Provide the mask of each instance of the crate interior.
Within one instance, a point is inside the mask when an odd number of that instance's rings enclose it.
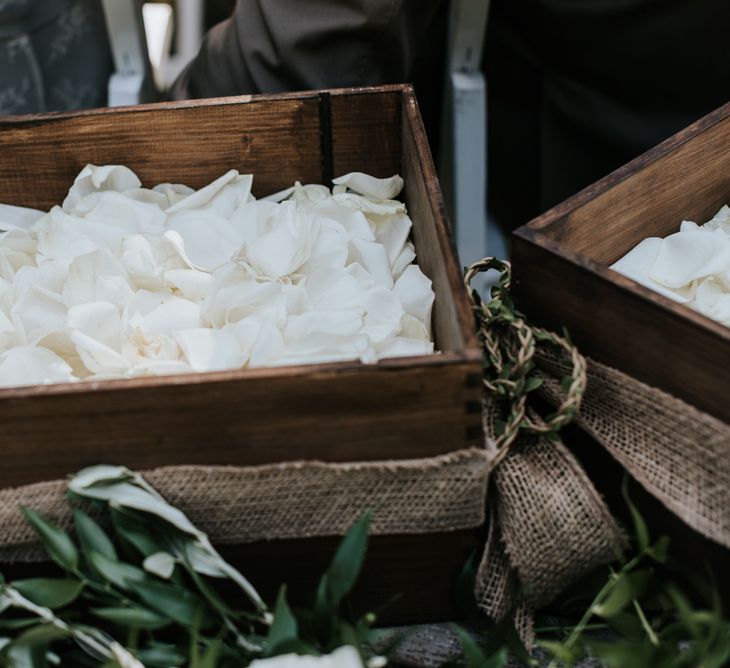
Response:
[[[434,202],[433,184],[428,182],[413,137],[413,115],[406,115],[406,88],[393,86],[380,90],[342,92],[334,95],[312,93],[244,99],[231,98],[214,101],[152,105],[146,107],[0,120],[0,202],[46,209],[62,201],[73,179],[85,164],[125,164],[136,172],[146,187],[161,182],[181,182],[198,189],[231,168],[254,175],[254,194],[259,197],[287,187],[297,181],[317,184],[350,171],[360,171],[384,178],[400,172],[407,184],[403,196],[414,222],[413,237],[422,271],[433,280],[436,297],[433,313],[435,349],[445,352],[461,352],[469,343],[464,340],[464,317],[457,315],[454,297],[456,265],[433,218],[442,216],[440,198]]]
[[[574,209],[561,219],[537,227],[539,232],[560,243],[564,248],[606,266],[612,264],[645,238],[655,236],[664,237],[679,230],[682,220],[691,220],[699,224],[706,222],[725,204],[730,204],[730,114],[702,132],[690,138],[665,155],[659,150],[659,157],[636,170],[626,169],[630,175],[604,190],[596,186],[597,194],[586,203]]]

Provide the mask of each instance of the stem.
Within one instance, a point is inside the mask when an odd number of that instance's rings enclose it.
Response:
[[[659,639],[655,632],[649,623],[641,606],[637,600],[633,599],[632,603],[650,642],[656,647],[658,647],[660,643]]]
[[[592,609],[604,599],[615,585],[617,578],[612,572],[611,577],[601,589],[587,609],[562,646],[565,649],[571,649],[588,626],[588,622],[594,614]],[[556,656],[550,663],[547,668],[557,668],[558,664],[558,659]]]
[[[540,627],[535,629],[536,634],[566,631],[575,628],[571,625],[565,625],[561,626],[552,626]],[[587,624],[583,627],[585,631],[594,630],[599,630],[609,628],[609,624],[599,623],[595,623],[593,624]]]

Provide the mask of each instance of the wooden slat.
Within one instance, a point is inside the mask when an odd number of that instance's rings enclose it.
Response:
[[[415,96],[411,91],[405,91],[403,106],[403,141],[402,167],[406,185],[404,195],[411,216],[414,222],[413,235],[417,251],[417,262],[426,274],[431,278],[436,296],[434,308],[434,333],[440,349],[446,351],[462,351],[471,359],[481,361],[481,356],[476,338],[474,320],[463,284],[460,268],[457,263],[453,237],[424,129],[421,121]]]
[[[319,160],[320,144],[318,103],[314,96],[306,98],[254,100],[245,97],[239,105],[226,101],[183,107],[166,104],[117,111],[101,110],[74,115],[45,115],[3,120],[0,124],[0,202],[46,209],[62,201],[76,174],[87,164],[125,164],[136,172],[145,186],[150,187],[162,181],[183,183],[194,188],[201,187],[231,168],[255,175],[254,194],[265,195],[289,186],[295,181],[319,182],[321,177]]]
[[[402,87],[382,93],[376,96],[363,91],[331,95],[331,108],[333,164],[334,177],[354,171],[361,171],[380,178],[389,177],[401,171],[401,103]]]
[[[545,236],[564,245],[567,249],[605,265],[612,264],[645,238],[653,236],[663,237],[678,230],[682,220],[692,220],[700,224],[709,219],[723,204],[730,203],[730,103],[709,115],[531,222],[528,229],[542,232]]]
[[[82,386],[24,395],[18,390],[5,390],[0,398],[0,440],[4,465],[0,469],[0,488],[62,477],[82,467],[101,462],[121,464],[137,469],[176,464],[250,465],[291,460],[359,461],[430,456],[479,443],[479,415],[471,398],[479,388],[473,377],[473,364],[451,360],[444,364],[409,367],[399,364],[321,369],[313,366],[296,374],[234,373],[211,374],[215,381],[202,375],[189,382],[164,378],[156,385],[124,381],[105,383],[103,391]]]

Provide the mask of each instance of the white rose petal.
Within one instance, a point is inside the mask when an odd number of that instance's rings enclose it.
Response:
[[[388,288],[393,288],[393,277],[390,263],[386,249],[381,244],[357,238],[352,238],[349,245],[350,250],[348,260],[353,263],[357,263],[363,267],[378,283]]]
[[[42,217],[46,214],[35,209],[5,204],[0,204],[0,231],[17,230],[15,229],[27,230]]]
[[[185,253],[194,267],[199,270],[212,271],[223,265],[236,255],[242,243],[241,239],[232,226],[222,217],[212,211],[194,211],[186,210],[172,215],[168,221],[168,229],[178,233],[183,241]]]
[[[165,211],[169,214],[181,211],[199,208],[209,203],[216,194],[225,186],[239,176],[238,171],[232,169],[205,187],[192,192],[178,201]]]
[[[723,324],[730,326],[730,207],[724,205],[711,220],[701,226],[691,221],[682,221],[678,232],[663,239],[649,238],[642,241],[610,268],[676,301],[685,303],[701,313]]]
[[[415,257],[405,205],[395,199],[404,184],[399,176],[381,180],[356,172],[338,178],[332,191],[321,185],[302,183],[258,201],[251,194],[253,177],[231,170],[200,190],[169,183],[146,189],[128,167],[87,165],[76,178],[62,206],[53,207],[48,213],[0,204],[0,354],[7,370],[5,384],[124,378],[274,365],[351,360],[373,363],[382,357],[421,354],[433,349],[428,329],[433,298],[430,282],[412,263]],[[721,303],[708,286],[703,288],[703,307],[716,310]],[[26,360],[34,372],[20,381],[16,376]],[[38,371],[45,360],[50,370]]]
[[[68,363],[54,353],[42,347],[34,347],[24,346],[11,349],[0,354],[0,387],[6,387],[53,383],[71,382],[76,380]]]
[[[141,182],[134,172],[125,166],[115,165],[103,166],[87,165],[76,178],[62,206],[65,211],[80,214],[87,213],[97,200],[99,192],[110,191],[123,192],[141,187]]]
[[[724,238],[703,229],[674,233],[663,240],[655,261],[649,273],[650,278],[667,287],[674,288],[684,287],[694,280],[730,270],[730,238]]]
[[[421,321],[430,332],[431,326],[431,312],[434,300],[431,280],[425,276],[417,265],[409,265],[395,283],[394,292],[406,312]]]
[[[234,333],[221,329],[200,328],[192,330],[186,330],[176,334],[177,340],[193,370],[200,372],[241,368],[247,360],[247,355],[241,348]]]
[[[342,185],[359,194],[381,200],[390,200],[399,195],[403,188],[404,182],[400,175],[395,175],[389,178],[379,179],[363,173],[353,172],[333,179],[334,185]]]

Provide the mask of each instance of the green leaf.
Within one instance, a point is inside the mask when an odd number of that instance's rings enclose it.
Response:
[[[72,632],[69,630],[61,629],[48,623],[42,623],[26,631],[17,638],[13,643],[17,645],[37,645],[41,644],[46,646],[52,641],[71,636]]]
[[[152,668],[170,668],[184,665],[186,661],[186,656],[180,653],[176,646],[172,645],[155,644],[140,650],[135,653],[136,657],[146,666]]]
[[[366,512],[350,529],[340,544],[327,572],[327,582],[329,595],[334,605],[338,606],[343,599],[350,593],[358,578],[364,561],[367,548],[369,527],[371,516],[371,512]]]
[[[175,569],[176,561],[174,557],[167,552],[157,552],[145,558],[143,565],[144,570],[166,580],[170,579]]]
[[[188,571],[199,591],[211,606],[214,609],[223,617],[237,618],[240,615],[230,608],[230,607],[212,587],[206,582],[202,576],[187,563],[186,564]]]
[[[217,668],[219,665],[219,658],[221,654],[222,646],[222,642],[219,638],[209,644],[195,668]]]
[[[132,606],[128,607],[119,607],[93,608],[89,611],[96,616],[128,629],[133,628],[146,629],[153,630],[162,628],[169,625],[172,621],[170,618],[140,607]]]
[[[502,668],[506,665],[507,657],[507,648],[503,647],[488,657],[484,651],[471,636],[471,635],[462,628],[455,625],[453,627],[459,638],[468,668]]]
[[[117,560],[117,553],[110,539],[101,527],[90,517],[79,510],[75,510],[74,515],[75,529],[83,550],[87,555],[92,551],[102,555],[108,559],[113,560]]]
[[[7,666],[11,668],[46,668],[48,664],[47,661],[47,645],[39,643],[32,645],[12,643],[2,649],[3,666]]]
[[[68,534],[53,524],[44,519],[41,515],[31,509],[21,506],[21,509],[29,523],[40,537],[50,557],[61,567],[69,571],[75,571],[78,566],[78,552],[76,548]]]
[[[32,618],[20,618],[6,619],[0,618],[0,629],[13,630],[19,630],[33,626],[39,622],[37,617]]]
[[[326,573],[320,580],[316,592],[313,618],[315,631],[321,642],[326,643],[329,639],[334,631],[334,622],[335,612],[329,596],[329,587]]]
[[[131,545],[145,557],[149,556],[157,552],[165,550],[165,545],[157,539],[157,537],[151,534],[149,527],[140,519],[136,513],[111,507],[111,515],[112,523],[119,537]]]
[[[614,585],[605,599],[601,602],[593,606],[592,612],[597,615],[604,618],[610,618],[622,612],[634,599],[638,599],[646,590],[651,581],[652,575],[649,571],[636,571],[636,572],[619,575]]]
[[[109,559],[103,555],[93,551],[88,556],[90,563],[97,573],[107,581],[122,589],[128,589],[132,583],[139,583],[143,582],[147,579],[144,571],[130,564]]]
[[[188,591],[158,582],[147,581],[143,584],[137,583],[130,583],[130,587],[147,605],[161,613],[168,616],[183,626],[192,627],[199,619],[200,611],[203,607],[202,601]]]
[[[137,481],[138,475],[119,467],[92,467],[81,472],[69,480],[69,488],[76,496],[104,501],[117,507],[124,507],[148,513],[190,535],[197,536],[199,532],[182,511],[166,502],[163,498],[142,487]]]
[[[75,600],[84,588],[84,584],[80,581],[69,579],[60,579],[34,578],[33,579],[17,580],[11,586],[32,602],[40,606],[55,609],[63,607]]]
[[[291,654],[317,656],[321,655],[321,651],[317,649],[314,645],[308,643],[298,638],[292,638],[277,645],[276,654],[278,656],[286,654]]]
[[[668,558],[668,552],[670,544],[670,540],[669,536],[663,535],[656,542],[653,546],[648,547],[645,551],[648,556],[658,563],[666,563]]]
[[[525,393],[529,393],[537,389],[542,386],[544,382],[543,378],[536,376],[531,376],[526,380],[524,389]]]
[[[278,646],[288,641],[297,639],[298,635],[298,624],[286,600],[286,586],[282,586],[279,592],[274,613],[274,618],[267,637],[267,656],[272,656],[278,654]]]
[[[633,642],[614,640],[610,642],[592,641],[588,642],[592,655],[604,661],[611,668],[658,668],[663,665],[655,660],[654,651],[651,645],[643,645]],[[675,648],[675,655],[678,650]]]
[[[631,515],[638,548],[641,553],[648,548],[650,544],[649,532],[645,521],[632,501],[629,495],[629,477],[625,473],[622,483],[622,494]]]

